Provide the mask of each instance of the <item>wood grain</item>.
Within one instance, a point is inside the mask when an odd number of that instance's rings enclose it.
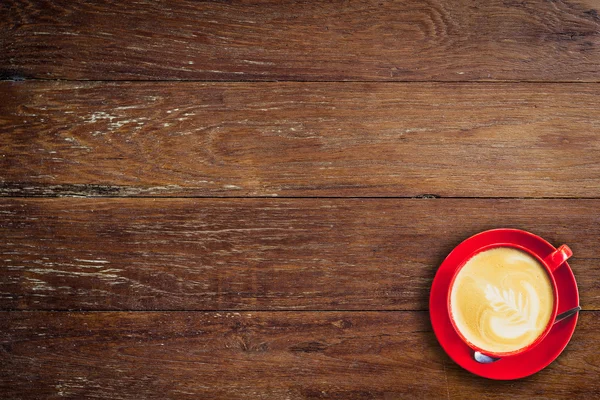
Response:
[[[598,81],[600,77],[600,4],[599,0],[551,1],[452,0],[364,1],[248,1],[232,2],[210,1],[197,2],[184,0],[120,2],[114,1],[75,2],[66,0],[8,0],[1,3],[0,38],[0,71],[5,78],[84,79],[107,80],[119,79],[272,80],[394,80],[402,81],[429,80],[458,81],[471,80]]]
[[[267,83],[82,83],[0,82],[0,195],[9,196],[365,196],[413,197],[425,194],[466,197],[600,197],[600,86],[588,84],[535,84]]]
[[[67,313],[19,312],[0,314],[0,345],[3,361],[0,365],[0,388],[4,396],[17,399],[50,398],[170,399],[191,398],[231,399],[243,398],[266,399],[324,399],[477,398],[552,399],[593,398],[600,396],[600,386],[595,382],[600,370],[598,343],[600,339],[600,318],[597,312],[583,312],[572,340],[563,354],[545,370],[518,382],[496,382],[475,377],[454,364],[443,352],[432,333],[427,312],[308,312],[208,313],[194,312],[118,313]]]
[[[485,399],[600,398],[600,272],[597,252],[600,235],[600,87],[600,0],[449,0],[219,1],[5,0],[0,7],[0,397],[14,399],[199,399]],[[576,253],[570,264],[577,278],[583,309],[575,335],[564,353],[544,371],[515,383],[480,379],[455,365],[436,342],[427,314],[429,290],[435,271],[451,249],[472,233],[503,226],[527,229],[558,245],[567,242]]]
[[[600,296],[597,244],[600,237],[600,200],[365,199],[5,199],[0,203],[0,308],[5,309],[38,310],[42,309],[125,310],[297,310],[426,310],[432,278],[443,259],[462,240],[483,230],[501,227],[521,228],[538,234],[557,246],[566,242],[576,254],[570,263],[578,282],[582,306],[587,310],[599,310]]]

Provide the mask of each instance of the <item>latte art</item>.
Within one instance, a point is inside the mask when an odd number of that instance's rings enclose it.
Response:
[[[535,322],[539,314],[539,306],[540,302],[536,290],[527,282],[522,282],[526,294],[524,297],[522,292],[518,292],[518,302],[512,288],[501,292],[498,288],[490,284],[486,284],[485,295],[494,313],[490,318],[490,328],[493,333],[498,336],[507,339],[513,339],[535,330]]]
[[[534,257],[522,251],[507,247],[500,247],[479,253],[470,259],[459,272],[451,289],[450,304],[451,313],[456,326],[463,336],[472,344],[483,350],[495,353],[502,353],[516,351],[533,343],[544,331],[550,320],[554,305],[553,290],[552,284],[544,268]]]

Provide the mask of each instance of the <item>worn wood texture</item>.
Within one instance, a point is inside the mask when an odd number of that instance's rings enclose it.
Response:
[[[377,399],[432,398],[465,399],[597,398],[600,394],[598,381],[600,352],[597,344],[600,339],[600,318],[597,312],[583,312],[573,339],[563,354],[544,371],[518,382],[497,382],[476,378],[452,363],[439,346],[432,332],[426,312],[244,312],[68,313],[19,312],[0,314],[0,349],[3,361],[0,365],[0,389],[6,398],[22,399],[53,398],[162,399],[196,398],[227,399],[242,398],[265,399]]]
[[[468,197],[600,197],[600,86],[589,84],[278,83],[80,83],[0,82],[0,196],[29,196],[34,195],[151,196],[417,196],[425,194]]]
[[[8,0],[0,2],[0,329],[0,397],[12,399],[64,398],[85,399],[397,399],[412,398],[483,399],[600,398],[600,275],[598,249],[600,210],[600,0],[260,1],[88,1]],[[454,245],[478,231],[503,226],[530,230],[557,245],[567,242],[576,253],[570,264],[578,280],[583,311],[573,339],[561,356],[541,373],[517,382],[494,382],[473,376],[450,361],[432,334],[427,311],[429,291],[436,269]]]
[[[113,1],[74,2],[67,0],[6,0],[1,3],[0,36],[0,71],[5,78],[99,79],[302,80],[429,80],[460,81],[469,80],[600,81],[600,4],[599,0],[553,1],[452,0],[362,1],[248,1],[230,2],[214,1],[198,2],[182,0],[121,2]]]
[[[361,199],[3,199],[0,206],[0,309],[166,310],[276,309],[335,310],[426,310],[431,282],[439,265],[452,248],[469,236],[483,230],[505,226],[525,229],[540,235],[556,245],[568,243],[576,254],[570,263],[578,280],[582,306],[588,310],[599,310],[600,296],[597,244],[600,233],[600,200]]]

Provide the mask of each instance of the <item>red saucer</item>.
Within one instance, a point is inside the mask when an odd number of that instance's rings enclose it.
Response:
[[[543,369],[558,357],[568,343],[575,329],[578,314],[555,324],[541,343],[526,353],[501,359],[493,363],[483,364],[476,362],[473,358],[473,351],[459,337],[453,328],[448,314],[447,303],[450,282],[457,268],[461,266],[472,253],[482,247],[495,244],[514,244],[522,246],[535,253],[543,259],[557,249],[543,239],[526,231],[514,229],[496,229],[479,233],[463,241],[450,253],[439,268],[433,282],[430,295],[430,315],[433,329],[438,340],[446,352],[458,365],[479,376],[499,380],[509,380],[522,378],[533,374]],[[558,314],[580,305],[576,282],[570,266],[566,263],[557,269],[554,274],[558,288]]]

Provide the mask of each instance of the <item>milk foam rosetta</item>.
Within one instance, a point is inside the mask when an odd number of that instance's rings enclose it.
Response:
[[[552,284],[543,266],[532,256],[522,251],[507,247],[499,247],[479,253],[470,259],[459,272],[451,289],[450,308],[456,327],[469,342],[483,350],[495,353],[502,353],[516,351],[531,344],[542,334],[550,320],[554,304]]]

